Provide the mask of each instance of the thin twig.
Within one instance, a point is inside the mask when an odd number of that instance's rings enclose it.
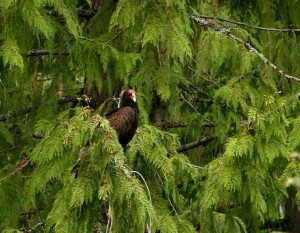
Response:
[[[71,35],[78,39],[85,40],[89,42],[93,43],[97,45],[102,45],[110,43],[112,41],[122,33],[122,31],[118,31],[112,38],[106,41],[102,42],[97,41],[93,39],[83,36],[72,34]]]
[[[35,230],[36,228],[40,226],[42,227],[44,232],[45,232],[44,223],[45,225],[46,220],[42,219],[40,213],[37,208],[35,203],[33,200],[33,205],[36,211],[37,211],[37,215],[40,221],[40,223],[36,224],[34,228],[33,227],[31,231],[28,232],[36,231]]]
[[[125,164],[125,165],[130,171],[132,173],[139,175],[143,181],[145,185],[149,196],[149,200],[152,205],[152,202],[151,193],[146,181],[143,176],[142,174],[137,171],[132,170],[129,166]],[[149,220],[149,226],[147,223],[147,229],[148,233],[151,233],[152,226],[152,222],[150,217]]]
[[[201,118],[202,114],[198,112],[197,108],[192,104],[184,97],[182,93],[180,93],[180,97],[183,101],[184,102],[188,104]]]
[[[133,173],[138,174],[142,179],[146,187],[149,197],[149,200],[151,204],[152,202],[151,193],[146,181],[142,175],[142,174],[137,171],[132,170],[129,172]]]
[[[46,221],[44,220],[42,220],[42,221],[38,223],[33,227],[26,229],[21,229],[19,230],[26,233],[30,233],[35,231],[40,227],[45,225]]]
[[[178,215],[178,213],[175,208],[169,197],[168,198],[169,204],[170,204],[175,214]],[[161,185],[165,191],[165,187],[161,177],[158,172],[156,173],[161,184]]]
[[[200,170],[201,170],[205,169],[203,167],[191,164],[192,166]]]
[[[106,229],[106,233],[108,233],[112,232],[113,220],[111,215],[110,217],[109,215]],[[108,212],[109,213],[111,209],[110,210],[111,206],[109,201],[109,205]]]
[[[22,147],[23,146],[17,146],[13,147],[6,149],[0,151],[0,153],[7,152],[8,151],[15,150]]]
[[[201,88],[194,84],[190,81],[188,81],[190,86],[197,91],[197,92],[206,96],[209,97],[209,94]]]
[[[129,172],[136,174],[140,176],[143,181],[145,185],[149,196],[149,200],[152,205],[152,202],[151,193],[146,181],[142,175],[142,174],[137,171],[132,170]],[[152,226],[152,222],[150,217],[149,220],[149,226],[147,223],[147,227],[148,233],[151,233]]]
[[[31,49],[24,54],[29,57],[31,56],[35,56],[52,55],[62,55],[66,56],[70,55],[69,51],[62,51],[58,49],[54,49],[54,51],[53,52],[43,49],[40,50],[36,49]],[[75,38],[87,41],[93,43],[94,43],[97,45],[103,45],[109,43],[115,39],[121,32],[120,30],[120,32],[116,33],[112,38],[104,42],[99,42],[93,39],[88,38],[88,37],[72,34],[71,35]]]
[[[208,76],[210,77],[210,79],[206,78],[203,74],[201,77],[208,82],[209,82],[218,87],[221,87],[221,85],[212,79],[212,77],[206,72],[202,70],[201,72]],[[200,71],[196,70],[189,66],[187,66],[187,68],[196,73],[197,73],[199,72],[200,74]],[[192,59],[196,64],[197,62],[193,57]]]
[[[0,183],[1,182],[9,177],[14,175],[25,167],[27,166],[27,164],[32,160],[30,159],[29,159],[25,162],[27,163],[22,164],[22,166],[16,168],[15,171],[4,177],[0,179]]]
[[[254,52],[255,53],[268,65],[274,70],[285,77],[289,79],[294,80],[298,82],[300,82],[300,78],[286,74],[285,72],[280,69],[269,60],[262,54],[256,50],[253,46],[241,39],[232,34],[229,30],[213,23],[213,22],[200,19],[195,16],[191,16],[192,19],[199,24],[205,26],[207,26],[215,30],[220,32],[225,35],[233,39],[239,43],[245,46],[250,52]]]
[[[74,96],[63,96],[57,99],[58,104],[71,103],[69,102],[75,103],[73,102],[87,101],[92,98],[88,95],[76,95]],[[27,106],[26,109],[18,111],[18,112],[14,110],[10,110],[7,114],[0,114],[0,122],[3,122],[9,119],[14,118],[18,116],[24,115],[32,111],[32,106]],[[66,90],[65,88],[64,90]],[[1,154],[1,150],[0,152]]]

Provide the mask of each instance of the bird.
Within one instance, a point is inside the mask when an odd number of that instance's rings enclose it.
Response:
[[[138,126],[139,110],[138,105],[136,99],[136,93],[133,89],[129,89],[125,91],[124,91],[121,97],[120,102],[120,106],[118,109],[114,110],[106,115],[105,117],[107,118],[109,122],[111,127],[117,132],[119,142],[122,146],[124,149],[132,139],[136,132]]]
[[[121,94],[120,103],[120,107],[116,109],[105,115],[106,119],[108,120],[110,125],[117,133],[119,142],[122,146],[124,150],[135,134],[138,126],[139,110],[138,105],[136,99],[136,92],[132,89],[128,89]],[[84,155],[84,152],[89,145],[88,144],[80,150],[80,156],[79,160],[75,166],[71,169],[71,173],[75,174],[75,180],[78,176],[81,160]]]

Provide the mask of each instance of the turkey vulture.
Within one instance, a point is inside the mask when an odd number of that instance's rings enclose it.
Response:
[[[110,126],[116,130],[120,144],[125,148],[127,144],[131,141],[137,129],[138,123],[139,111],[138,106],[136,102],[136,92],[132,89],[128,89],[122,95],[119,108],[107,114],[106,117],[110,123]],[[76,179],[78,175],[78,171],[80,167],[80,161],[72,168],[71,173],[75,174]],[[83,147],[80,151],[80,160],[83,155],[86,148],[87,147]]]
[[[113,111],[106,115],[106,117],[110,123],[110,126],[116,130],[120,144],[125,148],[126,145],[130,142],[134,135],[137,129],[138,123],[139,111],[138,106],[136,102],[136,92],[132,89],[127,89],[123,94],[121,98],[120,104],[120,108],[117,109]]]

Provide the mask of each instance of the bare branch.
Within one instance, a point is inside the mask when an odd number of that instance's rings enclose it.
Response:
[[[151,193],[146,181],[142,175],[142,174],[137,171],[132,170],[131,168],[127,166],[130,170],[130,172],[136,174],[140,176],[144,183],[147,190],[149,196],[149,200],[152,205],[152,202]],[[152,222],[150,217],[149,220],[149,226],[147,223],[147,227],[148,233],[151,233],[152,232],[151,228],[152,230]]]
[[[186,79],[189,84],[189,86],[190,88],[187,87],[183,85],[179,85],[179,88],[182,90],[189,92],[191,88],[192,90],[193,88],[193,92],[204,95],[208,97],[209,95],[208,93],[201,88],[196,85],[190,81],[191,80]]]
[[[172,128],[182,128],[187,127],[188,124],[187,123],[179,122],[169,123],[171,122],[167,122],[162,126],[167,129]]]
[[[201,88],[189,81],[189,85],[194,89],[200,94],[202,94],[208,97],[209,97],[209,94]]]
[[[0,151],[0,154],[4,152],[15,150],[22,147],[23,146],[16,146],[14,147],[13,147],[6,149]]]
[[[79,8],[77,10],[77,15],[81,17],[92,18],[96,13],[96,11],[91,9],[87,9]],[[53,9],[47,9],[46,12],[49,16],[58,17],[59,17],[59,16],[58,12]]]
[[[34,209],[33,211],[23,212],[20,213],[21,216],[29,216],[37,214],[37,213]]]
[[[204,145],[208,143],[217,137],[215,136],[211,135],[213,136],[208,136],[196,141],[183,145],[175,150],[179,153],[195,148],[199,146]]]
[[[31,49],[24,54],[29,57],[31,56],[35,56],[52,55],[62,55],[66,56],[70,55],[69,51],[63,50],[65,51],[62,51],[58,49],[54,49],[53,53],[49,51],[44,49],[39,50],[35,49]],[[88,37],[71,34],[74,38],[84,40],[97,45],[101,45],[110,43],[112,41],[119,36],[122,32],[121,30],[120,32],[118,32],[110,39],[106,41],[102,42],[97,41],[93,39],[88,38]]]
[[[199,140],[189,143],[182,145],[175,150],[179,153],[195,148],[199,146],[203,146],[210,142],[216,138],[218,137],[214,135],[209,135],[211,136],[207,136]],[[215,125],[211,122],[208,121],[203,123],[202,127],[214,127]],[[242,121],[244,120],[240,121],[240,124],[242,127],[247,125],[250,123],[247,121]],[[252,124],[253,124],[256,122],[254,121],[249,122]],[[234,130],[233,128],[232,130]]]
[[[94,10],[79,8],[78,7],[77,12],[78,16],[90,18],[94,16],[96,13],[96,11]]]
[[[199,102],[208,103],[214,103],[214,99],[207,99],[201,98],[203,99],[199,99]]]
[[[31,112],[32,108],[32,106],[27,106],[24,110],[14,111],[16,110],[11,110],[6,114],[0,114],[0,122],[2,122],[15,117],[27,114],[27,113]],[[73,96],[65,96],[57,99],[58,103],[58,104],[62,104],[72,102],[84,101],[88,101],[90,98],[89,96],[85,95],[77,95]]]
[[[298,82],[300,82],[300,79],[296,77],[286,74],[285,72],[280,69],[269,60],[262,54],[257,51],[253,46],[241,39],[232,34],[229,30],[213,23],[213,22],[200,19],[195,16],[191,16],[192,19],[199,24],[203,26],[207,26],[215,30],[220,32],[225,35],[233,39],[239,43],[245,46],[250,52],[254,52],[255,53],[268,65],[274,70],[285,77],[289,79],[294,80]]]
[[[180,122],[167,122],[162,126],[167,129],[170,128],[183,128],[188,126],[188,123]],[[202,123],[202,127],[206,128],[207,127],[213,127],[216,125],[211,122],[207,120],[208,121],[206,121]]]
[[[43,50],[32,49],[28,51],[24,54],[27,56],[36,56],[51,55],[49,54],[56,55],[67,55],[65,56],[69,55],[69,52],[65,51],[60,51],[59,49],[55,49],[52,53],[47,50],[41,49]]]
[[[168,197],[169,204],[170,204],[175,214],[178,216],[178,213],[170,198]],[[158,178],[163,189],[166,190],[165,187],[165,186],[161,177],[159,173],[157,171],[156,175],[157,173]]]
[[[76,95],[74,96],[65,96],[58,98],[58,104],[68,103],[71,102],[78,102],[79,100],[87,98],[87,96],[85,95]]]
[[[32,137],[38,139],[43,139],[44,138],[44,134],[42,133],[34,133],[33,132]]]
[[[19,230],[26,233],[30,233],[35,231],[40,227],[45,225],[46,221],[44,220],[42,220],[42,221],[38,223],[34,226],[30,228],[25,229],[23,228]]]
[[[26,158],[22,160],[18,166],[14,171],[15,172],[13,172],[6,176],[0,179],[0,183],[1,182],[11,176],[15,175],[16,173],[20,171],[28,165],[31,160],[31,159]]]
[[[285,32],[300,32],[300,29],[284,29],[272,28],[260,27],[251,25],[241,22],[231,20],[218,17],[202,15],[198,15],[196,16],[200,18],[211,19],[217,19],[217,20],[233,24],[238,25],[244,26],[260,30],[268,31]]]
[[[93,43],[97,45],[102,45],[110,43],[112,41],[119,36],[122,32],[123,31],[118,31],[113,37],[106,41],[102,42],[96,41],[98,40],[93,39],[83,36],[72,34],[70,35],[74,36],[74,38],[83,40]]]

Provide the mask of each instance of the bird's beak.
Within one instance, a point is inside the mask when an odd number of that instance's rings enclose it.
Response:
[[[135,103],[136,101],[136,94],[134,93],[131,97],[131,98]]]

